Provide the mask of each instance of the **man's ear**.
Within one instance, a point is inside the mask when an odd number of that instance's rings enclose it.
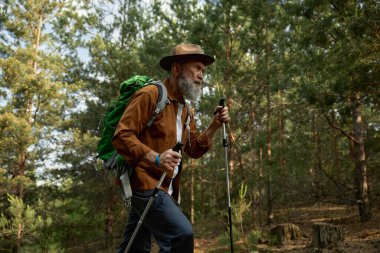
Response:
[[[179,76],[181,72],[181,65],[178,63],[173,63],[171,67],[171,71],[174,76]]]

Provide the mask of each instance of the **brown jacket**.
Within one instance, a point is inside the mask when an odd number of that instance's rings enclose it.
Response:
[[[145,155],[152,150],[158,153],[162,153],[167,150],[173,147],[177,142],[176,127],[177,112],[179,107],[179,102],[184,103],[183,97],[173,93],[173,90],[167,89],[169,102],[150,127],[146,127],[148,121],[153,112],[158,96],[158,90],[156,86],[152,85],[148,85],[135,93],[128,104],[115,132],[113,143],[117,151],[133,168],[130,180],[132,189],[135,190],[143,190],[154,189],[163,172],[156,166],[153,163],[142,160]],[[190,144],[189,146],[185,123],[188,115],[186,105],[182,110],[182,143],[185,144],[184,150],[186,154],[193,158],[199,158],[210,149],[211,143],[204,134],[199,134],[196,129],[196,125],[193,116],[190,125]],[[180,171],[173,181],[173,192],[172,196],[177,199],[179,191],[179,184],[181,173]],[[161,187],[167,192],[171,181],[167,176]],[[163,82],[168,88],[168,79]]]

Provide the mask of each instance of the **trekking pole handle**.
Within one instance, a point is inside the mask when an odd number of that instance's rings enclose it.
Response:
[[[225,123],[223,123],[223,147],[227,147],[228,145],[227,141],[226,130]],[[225,98],[221,98],[219,101],[219,106],[222,106],[224,109],[225,103]]]
[[[164,171],[160,179],[157,184],[157,185],[155,189],[155,191],[158,191],[165,178],[167,173]],[[178,152],[179,152],[183,144],[180,142],[178,142],[172,149],[173,151]]]
[[[159,181],[158,182],[157,186],[155,190],[157,190],[158,191],[165,178],[167,173],[165,172],[164,171]],[[171,149],[174,151],[178,153],[180,150],[183,144],[180,142],[179,142]]]
[[[221,107],[224,108],[224,105],[225,99],[223,98],[219,100],[219,106],[223,106]],[[215,110],[213,114],[214,115],[215,115],[220,111],[216,110]]]
[[[179,152],[181,148],[183,145],[181,142],[180,142],[176,143],[176,144],[172,149],[173,151],[178,152]]]
[[[220,106],[224,107],[225,99],[223,98],[222,97],[219,101],[219,106]]]

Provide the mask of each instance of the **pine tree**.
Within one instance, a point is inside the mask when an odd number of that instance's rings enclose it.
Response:
[[[365,152],[365,138],[364,129],[366,128],[364,111],[374,106],[371,100],[376,98],[377,94],[373,93],[379,76],[379,69],[376,65],[376,59],[379,55],[377,48],[376,38],[378,33],[379,22],[376,16],[379,12],[378,4],[373,1],[354,1],[332,2],[308,1],[288,4],[289,15],[296,14],[294,19],[289,29],[294,36],[293,38],[299,48],[292,55],[298,59],[300,73],[299,77],[301,82],[300,92],[310,103],[318,108],[331,127],[342,133],[353,146],[353,160],[355,164],[356,195],[361,221],[367,221],[371,219],[371,212],[369,194],[367,168],[367,160]],[[331,119],[332,111],[336,111],[334,121]]]
[[[0,81],[3,100],[0,109],[0,150],[1,168],[5,173],[7,184],[6,193],[2,192],[2,206],[7,207],[8,212],[3,213],[4,217],[10,221],[12,229],[17,228],[17,235],[14,246],[15,252],[20,252],[22,246],[32,242],[25,237],[36,228],[29,226],[25,226],[25,220],[18,218],[24,212],[26,218],[35,219],[34,223],[38,224],[38,216],[31,218],[31,213],[36,212],[34,195],[36,187],[36,170],[41,164],[40,171],[45,167],[43,162],[50,154],[54,131],[62,122],[64,114],[68,110],[67,93],[70,89],[65,80],[65,69],[70,62],[60,55],[60,48],[54,44],[52,21],[57,18],[62,10],[68,10],[68,5],[61,1],[37,0],[35,1],[7,1],[2,6],[2,15],[0,43],[1,55],[0,62],[1,74]],[[8,200],[3,197],[5,193],[9,194]],[[32,225],[32,221],[27,221]],[[28,204],[26,208],[24,203]]]

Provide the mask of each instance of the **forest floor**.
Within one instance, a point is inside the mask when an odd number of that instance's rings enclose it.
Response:
[[[277,209],[274,214],[274,224],[270,226],[261,226],[260,229],[263,238],[248,244],[241,240],[234,239],[234,252],[241,253],[272,252],[286,252],[305,253],[311,252],[315,253],[319,252],[324,253],[380,253],[380,206],[373,210],[373,221],[361,223],[358,213],[358,207],[351,205],[342,205],[332,204],[320,203],[312,205],[305,205],[282,209]],[[312,237],[313,237],[312,224],[316,222],[323,222],[341,226],[344,238],[344,240],[333,246],[330,246],[324,249],[318,249],[311,247]],[[220,235],[210,233],[205,236],[204,224],[198,224],[194,226],[194,231],[201,231],[202,238],[197,237],[196,232],[195,247],[195,253],[226,253],[230,252],[229,245],[229,241],[224,239],[224,243],[221,243]],[[283,223],[292,223],[299,226],[303,235],[302,239],[286,242],[281,245],[275,245],[265,236],[274,226]],[[216,230],[223,231],[223,227],[220,227]],[[211,224],[206,224],[209,229]]]

